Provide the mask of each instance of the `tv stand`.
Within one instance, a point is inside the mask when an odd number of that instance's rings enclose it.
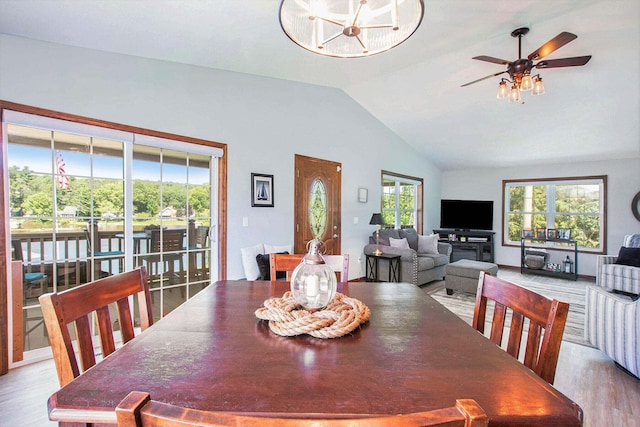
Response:
[[[478,261],[490,262],[494,263],[494,248],[495,232],[491,231],[468,230],[450,229],[434,229],[433,232],[439,235],[439,241],[448,243],[452,245],[451,263],[460,259],[470,259]]]

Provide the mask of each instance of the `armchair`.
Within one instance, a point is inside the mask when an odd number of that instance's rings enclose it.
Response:
[[[595,286],[587,286],[586,295],[585,338],[590,343],[604,352],[619,365],[637,377],[640,377],[640,266],[618,264],[619,260],[618,256],[604,255],[598,257]],[[640,252],[640,234],[625,236],[621,254],[630,252],[625,248],[638,248],[636,253]]]

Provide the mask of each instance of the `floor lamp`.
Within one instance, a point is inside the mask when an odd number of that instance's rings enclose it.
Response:
[[[378,256],[382,254],[382,252],[379,248],[379,231],[382,225],[384,225],[384,221],[382,217],[381,213],[374,213],[372,216],[369,224],[371,225],[375,225],[377,226],[376,233],[376,248],[373,252],[373,256],[374,255]]]

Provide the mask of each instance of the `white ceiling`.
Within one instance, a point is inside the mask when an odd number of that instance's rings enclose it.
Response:
[[[342,59],[320,56],[306,51],[291,42],[281,30],[278,19],[278,0],[0,0],[0,33],[75,46],[341,88],[380,121],[442,169],[640,157],[640,1],[634,0],[425,0],[425,15],[421,26],[408,41],[389,51],[368,58]],[[523,57],[564,30],[576,34],[578,38],[550,55],[546,59],[590,55],[594,58],[584,67],[541,70],[547,94],[537,97],[524,93],[524,104],[512,104],[495,98],[499,76],[462,89],[459,85],[503,70],[503,66],[470,59],[474,56],[485,55],[512,60],[518,59],[517,39],[510,37],[511,30],[525,25],[532,28],[523,39]]]

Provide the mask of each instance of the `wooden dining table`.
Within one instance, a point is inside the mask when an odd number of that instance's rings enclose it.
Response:
[[[313,414],[330,417],[345,417],[368,414],[396,414],[426,411],[454,405],[456,399],[475,399],[488,415],[490,426],[582,426],[582,411],[579,406],[487,339],[414,284],[355,282],[339,285],[339,291],[366,304],[371,312],[370,319],[349,335],[333,339],[319,339],[308,336],[282,337],[271,332],[266,321],[258,320],[253,313],[268,297],[281,297],[288,288],[287,282],[220,281],[213,283],[134,339],[52,395],[48,402],[49,418],[64,425],[116,424],[115,407],[131,390],[149,392],[152,399],[177,405],[205,410],[252,414],[306,415]]]

